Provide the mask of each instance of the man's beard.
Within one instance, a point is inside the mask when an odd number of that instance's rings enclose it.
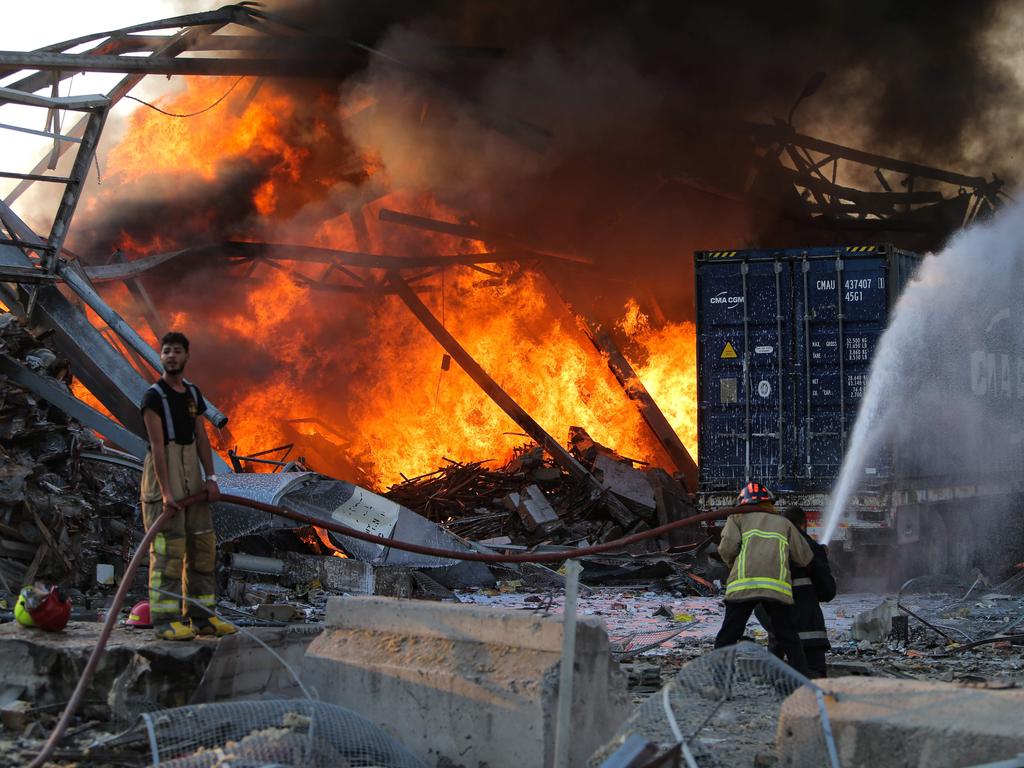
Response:
[[[163,368],[165,373],[172,374],[181,374],[185,371],[186,363],[182,362],[178,364],[177,363],[177,367],[169,367],[168,365],[164,364]]]

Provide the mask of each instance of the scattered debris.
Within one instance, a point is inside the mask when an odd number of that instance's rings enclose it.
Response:
[[[97,566],[114,564],[116,571],[127,561],[136,532],[138,475],[128,467],[102,462],[104,443],[90,430],[73,421],[59,409],[0,375],[0,588],[9,595],[34,580],[58,581],[71,590],[85,590],[95,587]],[[57,355],[46,338],[35,338],[9,314],[0,314],[0,354],[34,371],[68,392],[72,376],[68,362]]]
[[[582,427],[571,427],[569,438],[570,452],[620,504],[613,509],[594,494],[589,484],[555,464],[538,445],[528,444],[517,450],[512,460],[500,468],[489,468],[486,461],[462,463],[446,459],[446,465],[435,471],[391,486],[385,496],[460,535],[491,546],[553,544],[568,545],[609,541],[695,514],[695,509],[681,478],[674,478],[662,469],[637,469],[634,462],[593,441]],[[638,547],[641,552],[693,543],[704,538],[702,530],[686,529],[670,534],[662,540],[649,540]]]

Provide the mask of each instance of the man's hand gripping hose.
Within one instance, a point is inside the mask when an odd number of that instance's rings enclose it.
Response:
[[[740,507],[726,508],[693,516],[602,544],[561,552],[507,554],[446,550],[382,537],[356,530],[338,523],[233,495],[221,494],[219,502],[247,507],[331,531],[349,537],[423,555],[447,559],[494,563],[557,562],[613,550],[684,527],[723,518],[733,514],[747,512],[750,508]],[[73,719],[96,670],[138,568],[153,539],[177,510],[165,509],[146,532],[126,569],[106,615],[102,630],[74,691],[64,709],[60,719],[41,750],[28,768],[41,768],[53,753]],[[204,491],[176,502],[179,509],[208,499]]]

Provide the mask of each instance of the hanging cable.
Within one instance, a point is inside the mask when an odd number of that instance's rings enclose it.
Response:
[[[238,78],[227,90],[224,94],[208,106],[200,110],[189,113],[173,113],[165,110],[153,104],[128,94],[124,98],[137,102],[158,112],[166,116],[176,118],[188,118],[200,115],[213,109],[226,99],[243,79],[244,75]]]

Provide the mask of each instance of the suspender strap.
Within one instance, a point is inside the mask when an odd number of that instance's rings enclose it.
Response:
[[[167,394],[158,382],[153,384],[150,389],[156,392],[160,397],[162,402],[164,414],[164,420],[168,442],[175,442],[176,438],[176,434]],[[185,385],[197,407],[199,403],[197,389],[195,385],[185,380]]]
[[[150,389],[156,392],[161,397],[164,414],[164,423],[168,442],[174,442],[176,438],[174,424],[167,395],[158,383],[154,383]]]

